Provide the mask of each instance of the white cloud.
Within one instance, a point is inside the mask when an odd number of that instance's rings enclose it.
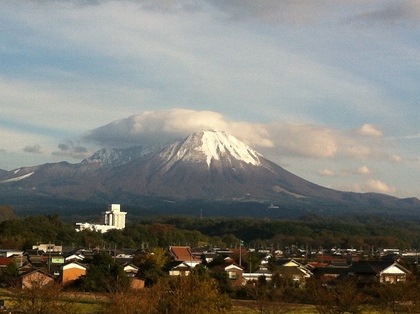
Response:
[[[364,166],[360,167],[359,169],[357,169],[356,173],[358,174],[365,175],[369,175],[373,172],[368,168],[370,167]]]
[[[318,172],[319,175],[324,176],[331,177],[336,175],[335,172],[329,169],[319,169]]]
[[[390,157],[389,155],[389,160],[392,162],[396,163],[400,163],[403,162],[403,157],[402,157],[398,155],[391,155]]]
[[[370,191],[387,194],[392,194],[396,192],[396,188],[387,184],[386,183],[376,179],[371,179],[361,186],[364,191]]]
[[[201,111],[185,109],[170,109],[164,110],[147,111],[124,119],[114,121],[104,126],[95,129],[86,134],[85,139],[96,143],[101,146],[122,147],[144,144],[149,145],[157,142],[161,143],[177,138],[181,138],[203,129],[214,129],[226,131],[268,156],[292,156],[316,158],[347,158],[354,159],[383,158],[388,155],[381,150],[381,146],[370,139],[369,143],[364,143],[363,139],[353,135],[352,131],[344,132],[321,126],[307,124],[287,123],[254,123],[239,121],[231,121],[221,114],[213,111]]]
[[[386,194],[395,194],[397,191],[396,187],[394,186],[389,185],[382,181],[377,179],[370,179],[368,180],[363,182],[346,184],[346,183],[337,184],[332,188],[335,188],[340,190],[355,191],[353,192],[365,193],[372,192]]]
[[[262,127],[266,128],[271,140],[274,144],[275,151],[280,154],[319,158],[332,158],[336,156],[339,150],[339,140],[341,136],[340,132],[321,126],[290,123],[273,123]]]
[[[383,136],[383,132],[376,127],[371,124],[364,124],[360,129],[356,130],[356,133],[364,136],[379,137]]]
[[[200,111],[181,109],[171,109],[159,111],[147,111],[135,116],[115,121],[92,131],[84,137],[103,146],[126,146],[144,144],[151,144],[155,142],[164,142],[176,138],[183,137],[203,129],[214,129],[226,131],[242,140],[252,147],[261,148],[265,150],[273,150],[282,154],[317,157],[333,157],[337,151],[337,137],[332,130],[319,126],[285,123],[276,123],[266,124],[232,121],[227,120],[222,114],[210,111]]]

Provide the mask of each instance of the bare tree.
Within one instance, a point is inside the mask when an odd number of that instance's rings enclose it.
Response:
[[[112,300],[106,307],[105,313],[112,313],[129,314],[133,313],[152,314],[157,314],[161,313],[170,314],[182,314],[186,313],[207,314],[222,314],[227,313],[231,305],[229,298],[218,291],[216,282],[205,273],[200,273],[194,270],[189,276],[185,276],[169,278],[162,278],[153,287],[144,289],[140,291],[128,291],[112,295]]]
[[[407,282],[401,282],[393,284],[381,284],[374,288],[377,295],[377,297],[374,303],[376,310],[380,313],[391,313],[395,314],[402,313],[418,313],[420,310],[420,284],[417,278],[414,277],[410,277]]]
[[[294,309],[295,305],[289,302],[290,300],[287,294],[287,289],[289,285],[287,281],[283,280],[276,280],[276,284],[266,282],[264,277],[260,278],[257,282],[250,283],[245,286],[244,289],[247,295],[253,302],[247,303],[247,307],[251,310],[257,313],[264,314],[280,314],[289,312]]]
[[[20,289],[14,289],[15,303],[13,309],[20,313],[43,314],[54,314],[58,313],[67,314],[77,313],[76,305],[72,302],[63,298],[61,291],[61,286],[55,283],[51,283],[43,286],[32,285],[30,288]]]
[[[147,288],[142,290],[129,290],[122,292],[109,295],[111,301],[105,306],[104,313],[107,314],[112,314],[116,313],[123,314],[153,314],[158,313],[156,307],[156,306],[159,301],[160,296],[151,289]]]
[[[320,281],[315,279],[308,281],[306,288],[310,299],[313,303],[315,307],[320,314],[340,314],[349,313],[356,314],[362,312],[362,306],[367,303],[370,299],[366,294],[364,294],[358,286],[356,281],[350,278],[347,278],[340,280],[334,285],[326,285]]]

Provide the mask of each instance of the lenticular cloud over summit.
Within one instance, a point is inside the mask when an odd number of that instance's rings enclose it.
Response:
[[[197,111],[182,109],[169,109],[171,110],[153,111],[148,111],[123,119],[114,121],[106,125],[93,130],[86,137],[86,139],[93,141],[102,146],[109,146],[113,147],[124,146],[131,146],[141,144],[147,144],[171,140],[171,139],[182,138],[192,133],[205,129],[228,129],[228,124],[220,113],[208,111]]]
[[[251,147],[255,147],[265,155],[298,156],[316,158],[334,158],[340,155],[345,155],[351,158],[355,157],[350,147],[357,147],[357,152],[365,152],[362,157],[366,157],[373,152],[374,143],[370,142],[366,145],[361,140],[366,140],[366,136],[359,139],[358,133],[351,129],[347,133],[322,126],[296,123],[273,122],[264,124],[230,120],[219,113],[211,111],[199,111],[184,109],[170,109],[157,111],[148,111],[119,120],[114,121],[108,124],[93,130],[84,137],[88,140],[94,142],[103,147],[124,148],[139,145],[149,145],[166,142],[186,137],[190,134],[204,130],[219,130],[228,132]],[[378,138],[377,133],[371,138]]]
[[[194,133],[184,140],[180,146],[178,143],[174,144],[174,148],[169,149],[173,151],[178,145],[176,159],[179,160],[199,160],[198,154],[204,157],[208,167],[210,167],[212,161],[220,160],[229,156],[233,157],[233,158],[256,166],[261,164],[259,158],[261,155],[248,146],[231,135],[223,131],[211,130],[204,130],[199,133]]]
[[[160,146],[167,145],[175,140],[181,140],[191,134],[200,132],[204,130],[219,130],[230,134],[245,144],[255,149],[267,158],[287,167],[298,165],[297,169],[302,169],[302,163],[309,158],[314,166],[307,166],[303,175],[321,180],[327,177],[341,177],[347,167],[359,168],[366,165],[374,169],[378,163],[389,163],[396,155],[392,150],[393,145],[378,126],[366,123],[355,129],[340,130],[322,125],[295,122],[273,121],[265,123],[255,123],[243,121],[235,121],[217,112],[211,111],[201,111],[177,108],[173,109],[148,111],[122,119],[117,120],[93,130],[84,136],[84,140],[94,143],[101,148],[110,148],[123,149],[135,146]],[[364,174],[350,175],[358,186],[366,186],[366,180],[378,180],[373,174]],[[328,176],[322,175],[321,169],[327,169],[331,170]],[[355,186],[351,185],[346,189],[353,190]],[[374,189],[379,193],[383,189]],[[365,191],[371,191],[367,187]],[[349,174],[344,177],[349,178]]]
[[[183,109],[168,109],[170,110],[152,111],[148,111],[123,119],[114,121],[106,125],[93,130],[85,136],[86,139],[97,143],[101,146],[110,147],[127,147],[142,144],[147,145],[158,142],[166,142],[174,139],[183,138],[194,132],[198,132],[202,130],[220,130],[228,132],[241,139],[249,145],[255,145],[261,147],[271,147],[274,145],[267,135],[267,131],[262,125],[243,122],[228,121],[222,114],[211,111],[199,111]]]

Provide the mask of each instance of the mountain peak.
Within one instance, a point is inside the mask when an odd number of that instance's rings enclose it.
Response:
[[[116,166],[123,165],[148,153],[150,151],[141,146],[136,146],[129,148],[125,149],[107,148],[103,148],[94,153],[91,157],[85,159],[80,163],[85,164],[99,163],[103,167],[111,167]]]
[[[237,159],[253,165],[260,165],[259,156],[262,156],[247,145],[233,136],[223,131],[211,130],[202,130],[198,136],[201,137],[202,146],[196,148],[199,149],[206,155],[206,162],[209,167],[212,159],[219,160],[221,156],[229,154]]]
[[[253,165],[261,165],[260,159],[261,155],[250,147],[233,136],[224,131],[212,130],[202,130],[201,132],[191,134],[185,140],[174,145],[167,150],[164,154],[167,157],[179,160],[199,162],[204,160],[209,168],[212,162],[213,161],[219,161],[226,158],[229,160],[235,159]]]

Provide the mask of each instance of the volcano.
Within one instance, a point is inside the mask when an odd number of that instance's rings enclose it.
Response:
[[[357,208],[361,210],[368,207],[382,208],[391,208],[401,210],[420,210],[420,201],[415,198],[401,199],[388,195],[373,193],[358,193],[338,191],[317,185],[289,172],[271,161],[241,141],[224,131],[204,130],[163,146],[156,145],[152,147],[139,146],[123,149],[101,149],[93,155],[77,164],[63,162],[27,167],[0,173],[0,194],[6,200],[12,196],[16,199],[32,199],[36,198],[95,203],[105,203],[116,202],[138,206],[146,199],[157,199],[175,203],[191,201],[216,202],[253,202],[276,208],[280,207],[321,209],[326,208]]]

